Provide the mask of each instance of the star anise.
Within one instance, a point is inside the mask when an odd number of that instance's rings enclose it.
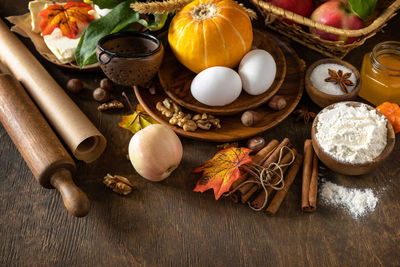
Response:
[[[350,80],[349,79],[352,73],[345,73],[344,75],[342,70],[339,70],[336,72],[337,71],[330,69],[328,69],[328,72],[330,76],[325,79],[326,82],[334,82],[335,84],[339,84],[340,87],[343,92],[348,93],[348,89],[347,86],[352,86],[355,84]]]
[[[308,124],[310,120],[316,117],[316,114],[313,112],[309,111],[307,107],[305,106],[300,105],[293,113],[294,114],[298,114],[296,121],[303,119],[305,124]]]

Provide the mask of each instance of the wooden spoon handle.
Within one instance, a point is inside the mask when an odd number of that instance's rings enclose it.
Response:
[[[72,176],[70,171],[66,169],[60,169],[51,176],[50,181],[51,185],[55,188],[60,192],[65,206],[68,211],[74,216],[79,217],[83,217],[87,215],[90,209],[90,203],[86,194],[80,189],[76,185],[72,180]]]

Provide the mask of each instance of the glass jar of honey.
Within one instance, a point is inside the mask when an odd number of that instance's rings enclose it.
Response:
[[[400,104],[400,42],[390,41],[383,42],[376,45],[371,52],[364,55],[361,72],[361,87],[359,92],[359,96],[372,103],[378,105],[386,101]]]

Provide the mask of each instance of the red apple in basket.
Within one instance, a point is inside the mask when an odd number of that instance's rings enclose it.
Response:
[[[363,22],[361,18],[352,11],[351,7],[347,1],[339,0],[330,0],[332,1],[326,2],[315,9],[311,16],[311,19],[320,23],[338,28],[346,29],[351,30],[355,30],[363,28]],[[315,29],[311,29],[312,32],[318,34],[323,39],[335,41],[341,40],[348,44],[353,42],[359,38],[357,37],[351,37],[341,36],[329,33],[319,30]]]
[[[295,13],[308,18],[314,9],[314,5],[313,0],[267,0],[265,1],[273,5]],[[288,20],[285,19],[284,21],[289,24],[293,24],[295,22]]]

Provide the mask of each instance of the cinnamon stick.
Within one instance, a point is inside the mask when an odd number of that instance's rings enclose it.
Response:
[[[267,193],[263,190],[257,195],[255,199],[251,202],[251,206],[256,209],[260,209],[264,203],[267,196],[267,198],[268,198],[274,189],[271,187],[267,187]],[[292,159],[292,154],[288,151],[281,160],[280,164],[285,165],[283,164],[288,164]],[[271,184],[275,184],[280,181],[280,177],[274,174],[271,180]],[[282,170],[282,174],[285,175],[285,173],[289,166],[285,166],[281,168]],[[296,157],[297,152],[294,148],[293,150],[293,156]]]
[[[259,187],[256,185],[254,185],[250,190],[243,195],[241,195],[241,201],[242,203],[246,203],[255,192],[258,191]]]
[[[239,203],[240,197],[238,193],[239,192],[236,192],[232,194],[227,197],[228,199],[235,203]]]
[[[290,141],[288,138],[285,138],[276,148],[268,158],[266,158],[266,159],[262,165],[264,167],[268,167],[270,164],[278,161],[281,150],[283,147],[288,145]],[[258,191],[253,189],[255,188],[254,187],[258,188],[258,185],[254,185],[250,183],[249,185],[251,185],[249,187],[243,186],[241,191],[242,195],[241,201],[242,203],[246,203],[251,196],[252,195],[247,194],[250,190],[254,192]],[[254,177],[251,178],[255,179]],[[244,190],[248,189],[247,190],[247,191]]]
[[[271,216],[275,215],[278,210],[279,210],[280,206],[285,198],[299,171],[303,158],[302,154],[297,154],[297,155],[294,162],[293,163],[290,167],[285,177],[285,183],[283,189],[279,191],[277,191],[267,209],[266,210],[267,214],[271,215]]]
[[[315,209],[310,206],[310,189],[311,177],[314,171],[314,177],[315,175],[317,179],[317,171],[318,166],[317,163],[314,169],[313,165],[314,151],[313,152],[312,141],[309,139],[307,139],[304,144],[304,155],[302,185],[302,194],[301,207],[303,211],[310,212],[314,211]],[[317,193],[317,189],[315,187],[315,183],[313,186],[313,191],[311,192],[313,195]],[[316,199],[316,194],[315,196],[315,201]]]
[[[256,153],[252,159],[252,162],[259,165],[263,163],[268,156],[272,155],[271,154],[278,145],[279,141],[275,139],[273,139],[262,149]],[[248,173],[244,173],[241,178],[237,180],[232,184],[231,189],[235,188],[245,181],[250,177]],[[238,189],[238,191],[243,194],[243,192],[248,192],[249,190],[252,186],[252,184],[247,184]],[[247,185],[248,189],[244,190],[244,189]]]
[[[276,163],[278,161],[281,150],[284,146],[288,146],[288,145],[290,141],[288,138],[285,138],[278,146],[271,155],[271,156],[267,158],[263,164],[263,167],[267,167],[272,163]]]
[[[310,211],[315,211],[316,209],[316,204],[318,189],[318,159],[315,153],[314,152],[313,162],[311,179],[310,183],[309,196],[309,201]]]

